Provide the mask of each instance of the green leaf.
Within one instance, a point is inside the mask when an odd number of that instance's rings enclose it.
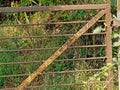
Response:
[[[21,78],[17,77],[14,79],[17,84],[20,80],[20,79]]]
[[[15,38],[13,38],[12,40],[16,45],[18,42],[19,41]]]
[[[82,19],[88,14],[84,11],[79,11],[80,17]]]
[[[96,78],[95,76],[96,80],[100,81],[100,76],[96,76]]]
[[[109,75],[107,74],[109,73],[105,72],[102,74],[106,77]]]
[[[24,12],[24,16],[27,24],[31,23],[30,22],[28,18],[29,18],[26,12]]]
[[[97,13],[97,11],[95,10],[91,10],[92,15],[98,14]]]
[[[28,43],[24,43],[19,47],[22,48],[28,46]]]
[[[31,3],[32,1],[35,5],[39,6],[39,5],[36,1],[32,0]]]
[[[73,20],[77,18],[78,12],[76,10],[74,13],[73,11],[72,18]]]
[[[114,38],[120,37],[120,35],[118,33],[114,33],[113,35],[113,39]]]
[[[119,47],[120,46],[120,42],[114,42],[113,45],[113,47]]]
[[[117,58],[115,57],[111,59],[114,61],[112,62],[117,62]]]

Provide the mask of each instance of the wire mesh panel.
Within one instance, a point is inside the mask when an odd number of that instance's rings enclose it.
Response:
[[[49,66],[45,69],[43,73],[37,76],[29,86],[24,89],[29,90],[87,90],[96,90],[97,88],[104,89],[108,86],[108,81],[111,77],[110,71],[107,75],[99,75],[97,74],[102,72],[102,67],[106,65],[106,62],[111,62],[111,43],[110,38],[111,40],[110,21],[110,12],[109,5],[105,4],[101,5],[79,5],[57,6],[47,6],[37,7],[5,8],[0,8],[0,13],[5,17],[0,22],[0,80],[0,88],[6,90],[4,89],[10,90],[15,89],[18,85],[41,65],[53,54],[68,40],[74,35],[81,30],[82,33],[82,28],[87,24],[85,23],[90,23],[90,20],[94,21],[94,16],[99,19],[80,37],[64,52]],[[100,11],[103,15],[99,15]],[[97,29],[101,31],[96,32]],[[98,79],[95,75],[99,76]]]

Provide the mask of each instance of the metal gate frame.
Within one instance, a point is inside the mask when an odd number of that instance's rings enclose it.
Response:
[[[86,25],[75,34],[72,36],[70,40],[69,40],[61,47],[49,58],[35,71],[24,80],[16,89],[17,90],[23,90],[23,88],[24,88],[31,82],[32,82],[35,77],[43,73],[41,72],[46,69],[55,59],[63,53],[66,49],[70,47],[71,43],[72,44],[81,36],[93,25],[105,14],[105,21],[107,26],[106,29],[105,45],[106,47],[106,55],[107,63],[112,63],[112,56],[111,39],[111,34],[112,32],[110,24],[111,22],[111,18],[110,5],[108,4],[97,4],[93,5],[89,4],[91,5],[74,5],[58,6],[48,6],[32,7],[8,7],[10,8],[6,7],[1,7],[0,9],[0,13],[5,12],[22,12],[26,11],[24,12],[35,11],[52,11],[65,10],[63,11],[72,10],[82,10],[93,9],[97,9],[101,10],[100,12],[89,21],[88,22]],[[108,86],[107,89],[108,90],[113,90],[113,84],[111,80],[112,75],[112,71],[111,73],[109,69],[108,71],[109,75],[108,76],[108,81],[110,81]],[[75,23],[80,23],[78,22],[60,22],[56,23],[52,23],[54,24]],[[11,52],[11,50],[0,50],[0,52]],[[13,51],[15,51],[14,49]]]

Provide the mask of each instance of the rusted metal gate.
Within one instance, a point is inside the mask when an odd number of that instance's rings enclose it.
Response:
[[[18,22],[16,22],[20,24],[1,24],[0,26],[0,30],[6,30],[10,33],[12,33],[11,36],[7,34],[3,35],[0,39],[2,43],[6,43],[5,46],[1,44],[0,49],[0,56],[4,59],[1,59],[0,64],[0,70],[1,72],[0,79],[3,83],[1,84],[1,88],[0,90],[4,89],[5,90],[11,90],[16,88],[16,90],[21,90],[24,88],[30,90],[34,89],[41,90],[81,90],[83,89],[82,85],[86,83],[80,82],[79,81],[78,77],[81,72],[91,72],[91,74],[95,74],[93,73],[98,72],[101,70],[97,61],[102,61],[105,63],[111,63],[112,61],[111,38],[111,25],[110,27],[111,20],[110,5],[108,4],[98,4],[94,5],[78,5],[56,6],[52,6],[30,7],[16,7],[4,8],[0,8],[0,13],[6,13],[15,12],[11,15],[14,16],[16,13],[27,12],[27,14],[34,14],[34,12],[55,12],[60,11],[67,12],[87,10],[96,10],[97,14],[88,20],[78,20],[74,21],[70,20],[63,22],[65,21],[50,21],[46,22],[28,23],[22,24]],[[38,32],[36,33],[41,33],[41,30],[42,31],[41,27],[44,27],[45,24],[45,29],[51,28],[56,30],[56,32],[52,31],[43,31],[42,33],[46,33],[45,34],[32,35],[32,34],[28,32],[28,36],[23,36],[23,32],[18,34],[17,32],[21,31],[28,31],[37,28]],[[107,80],[103,81],[101,79],[101,83],[105,82],[109,83],[107,85],[107,90],[112,90],[113,87],[111,79],[112,78],[112,74],[109,69],[108,72],[109,76],[108,74]],[[90,62],[96,62],[92,65],[96,64],[97,66],[91,68],[87,68],[83,70],[82,71],[79,67],[83,64],[81,61],[85,61],[87,64],[92,66]],[[103,25],[105,29],[106,30],[98,33],[93,33],[93,29],[99,25]],[[10,43],[15,44],[17,48],[7,48],[8,43]],[[67,31],[66,32],[53,28],[52,28],[51,24],[54,27],[60,27],[59,29],[66,27],[68,28],[63,29]],[[52,41],[56,41],[54,40],[61,41],[61,44],[54,46]],[[70,28],[76,25],[80,25],[80,26],[76,31],[73,27],[71,31]],[[84,53],[82,48],[85,48],[86,52],[82,55],[76,55],[80,52]],[[87,37],[88,39],[82,44],[81,38],[85,38]],[[39,47],[35,46],[36,42],[42,44],[44,45]],[[48,65],[50,69],[50,64],[56,62],[54,65],[52,65],[51,69],[47,70]],[[104,53],[97,55],[94,53],[98,53],[101,49]],[[89,49],[94,55],[90,54],[88,56],[88,47]],[[56,69],[58,65],[63,65],[62,68]],[[70,56],[66,57],[63,53],[66,53]],[[17,39],[22,39],[23,43],[19,43],[21,42]],[[32,82],[33,80],[33,82],[30,86],[26,87],[26,86]],[[56,76],[58,81],[54,80],[53,82],[53,78],[56,78]],[[18,72],[15,72],[17,69],[22,71]],[[31,67],[33,71],[28,71]],[[73,80],[68,80],[70,76]],[[89,38],[93,38],[92,39],[92,41],[89,41]],[[13,61],[9,60],[12,56]],[[63,26],[65,25],[74,25],[72,26]],[[11,69],[15,67],[16,67],[14,71]],[[98,38],[101,43],[97,42]],[[46,45],[49,41],[50,45]],[[34,55],[32,59],[31,61],[32,54]],[[62,80],[63,77],[65,77],[63,81],[62,83]],[[4,56],[7,57],[8,54],[8,56],[7,60]],[[16,36],[13,32],[17,33]],[[14,57],[18,54],[17,58]],[[33,45],[27,45],[29,44],[35,44]],[[63,67],[67,67],[64,70]],[[33,20],[38,19],[37,17]],[[87,85],[90,84],[92,83],[87,83]],[[15,28],[17,27],[22,27],[20,28]],[[48,32],[51,34],[46,34]],[[66,29],[69,29],[68,32]],[[54,17],[54,15],[50,17]],[[37,40],[33,39],[38,39],[38,42]],[[10,40],[12,41],[14,42],[10,42]],[[31,40],[31,42],[27,41]],[[91,88],[87,89],[91,90]],[[29,77],[26,79],[24,78]],[[8,40],[8,42],[7,41],[4,40]],[[13,47],[15,47],[14,44]],[[49,39],[46,38],[51,38]],[[95,42],[93,43],[90,42]],[[72,62],[72,67],[71,65]],[[6,70],[4,69],[7,68]]]

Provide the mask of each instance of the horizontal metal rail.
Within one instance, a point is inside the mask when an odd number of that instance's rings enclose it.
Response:
[[[32,26],[45,25],[50,25],[63,24],[75,24],[86,23],[90,21],[69,21],[67,22],[52,22],[44,23],[30,24],[1,24],[0,27],[1,27],[8,26],[6,27],[11,26]],[[99,20],[96,22],[105,22],[105,20]]]
[[[64,74],[71,73],[84,72],[90,72],[101,71],[103,69],[88,69],[86,70],[69,70],[65,71],[53,72],[44,72],[40,75],[49,74]],[[15,75],[8,75],[0,76],[0,78],[4,78],[15,77],[19,77],[28,76],[30,74],[17,74]]]
[[[71,59],[67,59],[55,60],[55,62],[61,62],[74,61],[87,60],[97,60],[106,59],[106,57],[93,57],[89,58],[85,58]],[[20,64],[30,64],[33,63],[31,64],[35,63],[39,64],[37,63],[42,63],[46,60],[40,60],[26,61],[24,59],[24,62],[10,62],[4,63],[0,63],[0,65],[8,65],[15,64],[13,65]]]
[[[16,52],[29,51],[35,51],[48,50],[54,50],[60,48],[58,47],[55,47],[51,48],[35,48],[27,49],[13,50],[0,50],[0,53],[5,52]],[[83,46],[71,46],[68,48],[89,48],[102,47],[106,47],[106,45],[85,45]]]
[[[107,4],[88,4],[84,5],[71,5],[57,6],[39,6],[25,7],[0,7],[0,13],[3,12],[28,12],[43,11],[54,11],[65,10],[63,11],[72,10],[78,10],[89,9],[87,10],[94,9],[105,9],[109,7],[109,5]]]
[[[28,38],[42,38],[55,37],[62,37],[69,36],[73,36],[75,34],[60,34],[56,35],[51,35],[37,36],[20,36],[16,37],[17,36],[13,37],[0,37],[0,40],[10,39],[14,39],[15,38],[15,39]],[[101,32],[103,33],[87,33],[83,34],[83,36],[96,35],[103,35],[107,33],[105,32]]]

